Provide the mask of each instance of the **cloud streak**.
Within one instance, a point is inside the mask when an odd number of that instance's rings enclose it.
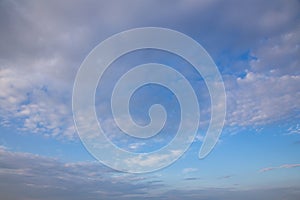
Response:
[[[300,167],[300,164],[285,164],[280,166],[274,167],[267,167],[260,170],[259,171],[259,172],[263,173],[261,172],[266,172],[275,170],[280,169],[285,169],[296,168]]]

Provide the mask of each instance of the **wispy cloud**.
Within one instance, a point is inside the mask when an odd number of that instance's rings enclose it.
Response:
[[[219,179],[229,179],[233,177],[233,175],[227,175],[219,177]]]
[[[194,168],[185,168],[185,170],[184,168],[182,172],[185,174],[192,173],[192,172],[196,172],[200,169]]]
[[[274,167],[267,167],[260,170],[258,171],[261,172],[266,172],[278,169],[286,169],[300,167],[300,164],[285,164],[280,166]]]
[[[287,133],[288,135],[293,134],[300,134],[300,124],[297,124],[288,128]]]
[[[194,181],[201,180],[201,178],[195,177],[188,177],[183,179],[186,181]]]

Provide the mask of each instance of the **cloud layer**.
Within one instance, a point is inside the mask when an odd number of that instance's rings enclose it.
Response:
[[[206,47],[217,63],[223,73],[228,94],[228,110],[227,125],[244,126],[255,124],[261,125],[294,116],[300,110],[299,71],[299,2],[295,1],[286,2],[279,0],[270,2],[252,1],[241,2],[231,1],[224,2],[216,1],[200,1],[187,0],[170,2],[147,1],[142,4],[138,1],[132,1],[129,9],[124,1],[91,1],[86,4],[81,1],[59,3],[55,1],[48,2],[32,1],[1,1],[0,38],[1,42],[0,53],[0,100],[1,125],[8,125],[15,124],[19,129],[36,133],[42,133],[56,137],[74,138],[76,136],[72,120],[71,103],[72,86],[76,72],[81,62],[90,50],[101,41],[112,34],[132,27],[151,26],[160,26],[172,28],[183,32],[193,37]]]
[[[58,160],[51,158],[43,157],[27,153],[12,152],[2,147],[0,149],[0,188],[1,198],[10,200],[23,199],[55,199],[59,200],[78,199],[105,199],[109,200],[120,199],[151,199],[155,200],[182,199],[200,200],[213,199],[237,200],[242,198],[251,200],[256,199],[271,199],[278,200],[283,198],[291,200],[297,200],[300,194],[298,188],[276,188],[254,189],[226,188],[222,188],[200,187],[196,190],[183,189],[173,189],[163,182],[163,178],[154,174],[143,175],[132,175],[111,170],[97,163],[92,162],[76,163],[63,163]],[[194,170],[189,169],[185,171],[193,172]],[[199,179],[186,178],[194,181]]]

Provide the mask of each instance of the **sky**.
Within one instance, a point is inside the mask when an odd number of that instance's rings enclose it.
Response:
[[[209,199],[250,199],[295,200],[300,198],[300,58],[300,2],[295,0],[247,0],[243,1],[191,0],[140,1],[136,0],[88,1],[69,1],[1,0],[0,5],[0,195],[4,200],[67,199],[151,199],[156,200]],[[161,131],[153,137],[145,139],[131,137],[118,128],[111,111],[110,99],[113,88],[122,75],[135,66],[147,63],[161,63],[178,71],[188,80],[196,94],[200,110],[199,125],[196,136],[187,151],[169,166],[149,173],[127,173],[110,168],[97,160],[84,145],[75,127],[72,108],[72,94],[76,75],[82,63],[89,53],[101,42],[113,35],[130,29],[143,27],[161,27],[178,31],[197,41],[213,59],[222,77],[226,94],[226,116],[222,133],[214,149],[203,159],[199,159],[198,155],[208,129],[212,113],[210,95],[204,79],[186,60],[172,53],[155,49],[145,49],[133,51],[118,58],[107,69],[97,87],[95,97],[95,108],[98,121],[102,126],[106,137],[119,148],[136,153],[154,152],[171,142],[179,126],[180,120],[180,103],[175,94],[167,88],[156,84],[148,84],[137,89],[130,98],[129,107],[133,120],[141,126],[149,124],[149,108],[155,104],[162,104],[167,114],[166,121]],[[150,168],[169,158],[165,155],[143,163]],[[150,71],[140,77],[157,77],[168,79],[166,75]],[[141,164],[139,160],[129,160],[129,164]]]

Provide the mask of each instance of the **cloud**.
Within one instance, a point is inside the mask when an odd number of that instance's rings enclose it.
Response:
[[[224,176],[218,178],[220,179],[229,179],[233,177],[233,175],[228,175]]]
[[[11,152],[4,148],[0,148],[0,191],[2,199],[61,199],[65,200],[72,199],[106,199],[110,200],[119,199],[151,199],[156,200],[179,199],[219,199],[232,200],[244,198],[249,199],[271,199],[278,200],[284,198],[292,200],[297,200],[300,194],[298,187],[276,188],[245,189],[239,188],[224,188],[200,187],[196,190],[192,190],[185,187],[181,189],[175,189],[169,185],[167,185],[161,180],[164,178],[153,173],[144,175],[130,174],[114,171],[98,163],[88,162],[64,163],[56,159],[27,153],[17,152]],[[197,178],[186,178],[185,180],[194,181],[201,180]],[[296,165],[284,165],[285,169]]]
[[[300,167],[300,164],[286,164],[276,167],[269,167],[261,169],[259,172],[266,172],[278,169],[288,169],[293,168]]]
[[[170,150],[162,152],[162,153],[150,156],[142,154],[138,154],[135,156],[128,158],[125,162],[130,168],[134,167],[137,171],[145,171],[145,169],[157,168],[161,168],[167,163],[174,160],[180,155],[181,151],[179,150]]]
[[[227,95],[229,104],[228,109],[227,125],[238,126],[261,125],[271,123],[289,118],[299,118],[300,103],[299,99],[300,91],[298,86],[300,82],[299,70],[297,70],[300,64],[299,56],[300,52],[299,46],[300,42],[299,30],[298,26],[288,28],[283,29],[276,34],[269,35],[268,37],[262,37],[257,44],[253,46],[249,53],[249,58],[244,61],[244,66],[247,65],[243,76],[232,76],[225,81],[227,88]],[[294,20],[288,21],[292,23],[299,20],[299,18]],[[280,13],[279,18],[284,17]],[[276,15],[271,12],[270,15]]]
[[[300,75],[289,75],[275,76],[251,72],[249,71],[244,78],[236,78],[236,82],[232,89],[229,88],[227,95],[229,101],[227,123],[229,125],[235,126],[262,125],[284,119],[294,116],[300,108],[300,93],[298,85],[300,84]]]
[[[203,45],[213,57],[225,76],[232,75],[225,81],[228,91],[229,112],[227,125],[245,126],[253,124],[264,124],[276,121],[284,117],[294,116],[294,111],[299,109],[299,89],[295,86],[299,85],[299,74],[297,69],[299,65],[299,2],[276,0],[271,2],[265,1],[245,1],[241,2],[233,1],[199,1],[188,0],[172,2],[148,1],[142,3],[138,1],[131,1],[130,9],[125,1],[76,1],[52,2],[28,1],[21,2],[15,1],[2,1],[0,7],[0,44],[0,102],[1,126],[16,126],[21,130],[56,137],[72,138],[76,137],[72,120],[71,103],[72,88],[76,72],[82,61],[89,51],[101,41],[113,34],[133,27],[154,26],[161,26],[175,29],[193,37]],[[249,51],[248,58],[243,60],[239,57]],[[244,73],[247,68],[247,77],[240,78],[240,73]]]
[[[138,149],[142,146],[146,144],[143,142],[139,143],[134,143],[129,145],[129,148],[134,150]]]
[[[132,0],[129,7],[127,1],[46,1],[9,1],[5,0],[0,2],[0,126],[12,126],[24,131],[51,137],[72,139],[76,138],[72,117],[71,104],[72,88],[76,72],[85,56],[101,41],[113,34],[130,28],[148,26],[160,26],[175,29],[192,37],[201,43],[213,57],[222,72],[226,85],[228,100],[227,125],[241,127],[256,125],[263,125],[287,119],[298,120],[300,107],[299,74],[299,1],[291,0],[287,3],[283,0],[266,1],[252,0],[242,2],[233,0],[225,1],[216,0],[210,1],[197,1],[191,0],[162,2],[158,0],[141,2],[137,0]],[[0,192],[3,199],[100,199],[156,199],[240,199],[244,198],[255,199],[299,199],[299,188],[278,188],[237,191],[233,189],[207,188],[196,190],[169,190],[158,195],[155,189],[164,186],[161,180],[123,174],[113,171],[95,163],[63,163],[57,160],[24,153],[11,152],[0,146]],[[132,164],[151,165],[169,158],[167,154],[147,160],[135,159]],[[262,171],[299,166],[297,164],[268,168]],[[107,121],[106,127],[112,132],[117,128]],[[142,148],[142,143],[133,143],[129,148]],[[288,130],[291,133],[299,133],[297,125]],[[198,137],[197,141],[202,141],[203,137]],[[197,181],[193,177],[185,179]]]
[[[209,188],[193,190],[171,190],[165,193],[163,197],[158,199],[166,199],[179,200],[183,199],[198,200],[211,200],[215,199],[230,200],[236,200],[243,199],[247,200],[260,199],[270,199],[277,200],[284,199],[297,200],[299,197],[299,188],[270,188],[250,189],[246,189],[238,190],[231,188]]]
[[[1,119],[6,122],[6,126],[14,124],[20,124],[16,126],[20,130],[52,136],[62,136],[70,139],[74,138],[75,131],[73,125],[69,105],[65,104],[64,100],[60,99],[60,92],[55,91],[55,90],[47,85],[47,80],[37,75],[38,72],[28,73],[23,73],[18,70],[8,68],[0,69],[0,107]]]
[[[186,174],[198,171],[198,169],[196,168],[185,168],[185,170],[184,168],[182,172],[185,174]]]
[[[201,180],[201,178],[193,177],[188,177],[183,179],[186,181],[194,181]]]
[[[296,124],[296,125],[289,127],[287,130],[288,133],[286,134],[290,134],[288,135],[293,134],[300,134],[300,124]]]
[[[0,152],[7,150],[7,147],[2,145],[0,145]]]
[[[146,177],[122,173],[114,171],[98,163],[92,162],[63,163],[55,159],[40,156],[27,153],[11,152],[4,149],[0,149],[0,190],[2,198],[7,199],[68,199],[130,199],[130,195],[137,199],[143,197],[152,196],[148,191],[161,187],[162,183],[153,176]]]
[[[299,75],[299,71],[298,68],[300,64],[300,61],[298,57],[300,50],[299,44],[300,42],[300,35],[299,37],[300,32],[297,26],[295,28],[289,31],[285,32],[277,36],[272,37],[261,41],[259,45],[251,52],[252,56],[256,58],[250,61],[251,70],[252,68],[256,72],[268,72],[274,76],[287,75],[287,74],[292,75]]]
[[[300,140],[293,142],[293,144],[298,145],[300,144]]]

